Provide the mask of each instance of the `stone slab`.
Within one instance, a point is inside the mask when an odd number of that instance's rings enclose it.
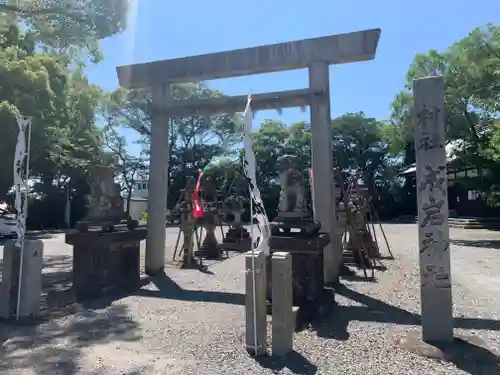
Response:
[[[319,235],[312,237],[308,237],[297,234],[296,236],[292,233],[288,236],[271,236],[270,241],[270,245],[271,249],[278,249],[275,251],[280,251],[285,250],[289,252],[293,252],[295,254],[303,254],[307,255],[313,252],[318,251],[323,251],[323,248],[329,243],[330,239],[329,234],[325,233],[319,233]]]
[[[322,37],[229,51],[132,65],[117,67],[117,73],[120,86],[127,88],[135,88],[152,87],[162,83],[173,83],[208,80],[305,68],[313,61],[323,61],[332,64],[337,64],[361,61],[368,61],[374,59],[381,32],[380,28],[359,31]]]
[[[40,314],[42,286],[42,273],[43,251],[44,245],[41,240],[25,240],[23,251],[23,260],[21,282],[21,291],[19,307],[19,314],[20,318],[35,318]],[[19,279],[20,261],[21,248],[15,246],[16,240],[10,240],[5,243],[4,250],[2,282],[0,285],[0,318],[8,319],[16,316]]]
[[[266,281],[266,258],[263,252],[250,251],[245,254],[245,278],[246,282],[245,305],[246,329],[245,341],[246,349],[249,354],[257,356],[266,354],[267,350],[267,320]],[[255,281],[253,278],[252,270],[255,269]]]
[[[208,116],[223,113],[229,114],[239,112],[244,112],[247,103],[248,95],[242,95],[238,96],[225,96],[213,98],[182,100],[173,100],[166,104],[161,110],[165,111],[171,117]],[[278,109],[298,107],[305,107],[309,105],[310,96],[313,94],[309,89],[299,89],[286,91],[256,94],[252,94],[252,111]]]
[[[422,332],[424,341],[453,341],[453,320],[449,232],[449,215],[448,204],[445,141],[446,143],[445,124],[444,84],[442,77],[433,76],[420,78],[413,81],[415,125],[416,173],[419,244],[419,252],[421,288]]]
[[[293,335],[296,323],[293,309],[292,260],[291,254],[282,252],[272,253],[272,273],[273,277],[272,292],[272,355],[283,357],[293,350]]]

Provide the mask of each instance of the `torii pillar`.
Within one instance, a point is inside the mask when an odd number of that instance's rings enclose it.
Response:
[[[309,89],[293,90],[275,93],[252,95],[252,110],[260,110],[311,105],[312,151],[312,167],[316,177],[314,185],[315,207],[315,218],[322,223],[322,231],[329,233],[332,241],[324,250],[324,267],[325,283],[337,281],[343,252],[336,231],[336,223],[333,162],[332,157],[332,137],[329,86],[329,65],[372,60],[375,56],[381,32],[380,28],[356,32],[217,53],[118,67],[117,72],[120,85],[125,88],[149,88],[153,90],[152,129],[150,171],[150,185],[148,203],[148,234],[146,250],[146,273],[153,274],[163,271],[166,238],[165,223],[167,185],[166,166],[168,162],[168,118],[198,115],[212,115],[218,113],[232,113],[245,110],[246,95],[241,96],[183,101],[172,101],[168,99],[169,84],[201,81],[305,68],[309,69]]]

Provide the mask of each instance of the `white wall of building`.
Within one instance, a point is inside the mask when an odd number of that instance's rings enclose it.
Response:
[[[133,186],[130,204],[130,211],[129,211],[131,218],[139,220],[142,216],[143,213],[147,211],[148,205],[148,180],[138,180]],[[125,211],[127,208],[127,202],[125,198],[124,203]]]
[[[132,197],[135,198],[148,198],[148,181],[146,180],[138,180],[135,184],[132,190]]]
[[[132,219],[137,219],[137,220],[141,219],[143,213],[147,211],[148,205],[148,200],[143,198],[132,198],[130,202],[130,209],[129,213]],[[125,209],[126,211],[126,203],[127,205],[126,199],[124,199],[124,203]]]

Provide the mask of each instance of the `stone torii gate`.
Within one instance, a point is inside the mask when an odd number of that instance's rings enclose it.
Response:
[[[198,115],[205,116],[224,113],[244,112],[247,95],[194,100],[170,100],[170,85],[175,83],[192,82],[306,68],[309,72],[309,88],[271,93],[252,95],[252,110],[277,109],[310,105],[312,137],[312,167],[316,177],[314,186],[315,206],[315,219],[322,223],[322,231],[329,233],[333,241],[324,249],[324,266],[325,282],[332,282],[337,279],[342,256],[341,244],[336,233],[336,223],[332,145],[329,80],[329,65],[372,60],[375,56],[381,32],[380,28],[251,48],[118,67],[117,72],[120,85],[125,88],[152,88],[152,118],[148,218],[148,234],[146,248],[146,273],[153,274],[163,272],[164,266],[166,233],[165,228],[167,181],[169,118]]]

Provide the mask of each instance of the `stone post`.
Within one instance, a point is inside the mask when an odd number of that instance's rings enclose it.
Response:
[[[245,340],[247,352],[252,355],[265,355],[267,350],[267,309],[266,286],[266,263],[265,254],[261,251],[248,251],[245,256],[246,290],[245,304],[246,326],[246,336]],[[254,289],[252,270],[255,265],[255,287]]]
[[[290,253],[278,252],[272,254],[272,355],[277,356],[284,357],[293,350],[293,335],[295,328],[295,319],[293,311],[292,265],[292,257]]]
[[[194,257],[193,244],[193,238],[195,227],[195,220],[192,214],[189,210],[188,212],[183,212],[181,218],[180,229],[182,233],[183,237],[183,255],[182,268],[191,268],[197,266],[197,263]]]
[[[420,265],[421,283],[422,337],[425,342],[439,341],[444,342],[453,340],[453,320],[450,264],[446,160],[445,145],[445,122],[444,89],[442,77],[425,77],[413,81],[414,106],[416,119],[415,133],[416,171]]]
[[[23,263],[21,281],[21,291],[19,307],[19,316],[23,318],[28,317],[38,317],[40,310],[42,287],[42,273],[43,251],[44,245],[41,240],[24,240]],[[2,282],[0,287],[0,318],[9,319],[16,315],[18,291],[21,249],[15,246],[15,240],[9,240],[4,244]]]
[[[165,256],[166,228],[165,230],[166,214],[166,199],[168,187],[168,180],[167,171],[169,152],[168,148],[169,122],[168,114],[163,110],[168,102],[170,88],[168,84],[154,88],[152,100],[152,119],[150,155],[148,210],[148,224],[147,222],[148,235],[146,243],[146,250],[145,269],[148,274],[153,275],[162,272],[164,268]]]
[[[314,183],[313,188],[315,220],[319,221],[322,225],[321,230],[330,235],[331,242],[324,248],[324,283],[331,283],[338,280],[339,270],[342,259],[342,251],[336,231],[335,195],[334,188],[334,174],[332,154],[332,130],[330,110],[329,71],[329,65],[325,62],[314,62],[309,67],[309,87],[313,93],[310,103],[310,108],[312,139],[312,166]]]

